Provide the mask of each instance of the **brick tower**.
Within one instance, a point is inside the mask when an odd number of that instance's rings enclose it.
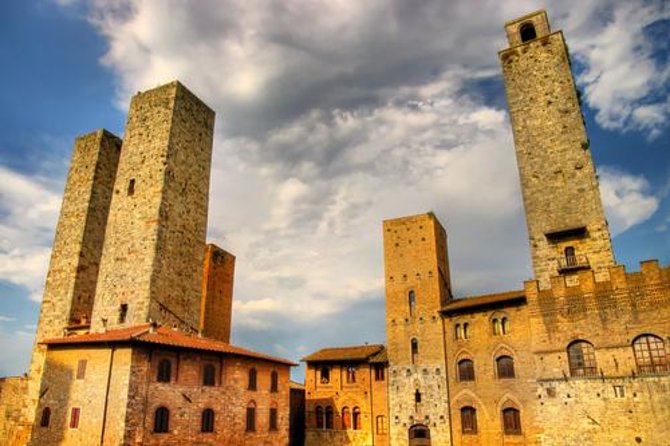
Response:
[[[57,226],[42,302],[29,374],[28,394],[23,419],[31,422],[37,401],[45,357],[46,347],[39,343],[45,339],[62,336],[66,332],[88,324],[91,319],[107,219],[120,152],[121,140],[105,130],[99,130],[76,138]]]
[[[383,226],[386,297],[386,328],[389,364],[389,405],[390,445],[407,445],[411,435],[418,438],[428,429],[432,444],[450,444],[448,404],[448,393],[446,385],[445,352],[444,333],[439,312],[450,298],[450,284],[446,232],[434,215],[430,213],[384,221]]]
[[[538,11],[504,24],[510,47],[499,52],[509,106],[526,215],[534,274],[543,289],[549,286],[551,277],[559,274],[574,277],[574,272],[581,269],[593,269],[597,280],[606,280],[608,276],[607,268],[614,263],[608,226],[604,214],[577,91],[571,72],[571,64],[562,31],[551,32],[546,12]]]
[[[200,305],[208,205],[209,178],[212,148],[214,112],[177,81],[136,95],[131,102],[109,215],[92,322],[92,331],[146,322],[150,319],[163,324],[196,331],[199,325]]]

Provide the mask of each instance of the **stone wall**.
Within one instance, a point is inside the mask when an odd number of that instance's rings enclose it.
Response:
[[[525,208],[535,278],[540,281],[540,287],[549,287],[549,277],[558,274],[559,259],[565,258],[564,249],[570,246],[574,248],[579,261],[584,255],[600,280],[606,280],[607,268],[614,263],[609,232],[602,205],[577,91],[571,72],[571,65],[562,32],[550,33],[546,13],[541,11],[505,25],[511,47],[499,53],[504,76]],[[536,39],[523,43],[519,40],[519,26],[533,21],[537,34]],[[586,228],[572,233],[563,231],[577,228]],[[553,239],[546,234],[555,234]]]
[[[376,416],[382,416],[388,419],[386,400],[386,374],[384,380],[376,380],[374,372],[374,365],[366,362],[328,362],[326,363],[308,363],[305,374],[306,418],[306,430],[305,445],[309,446],[330,445],[346,445],[357,446],[372,445],[374,436],[375,444],[384,444],[388,436],[384,434],[376,436]],[[316,418],[316,406],[322,407],[325,411],[327,407],[333,407],[333,429],[318,428]],[[344,407],[348,408],[353,423],[353,408],[359,408],[361,416],[360,421],[360,429],[354,431],[352,423],[347,429],[342,417]],[[356,381],[352,383],[346,381],[346,368],[354,365],[356,369]],[[330,381],[326,383],[320,382],[320,369],[327,366],[330,370]]]
[[[109,216],[92,325],[94,331],[126,324],[140,324],[150,319],[163,324],[193,331],[199,327],[203,261],[207,217],[209,180],[214,120],[214,112],[177,81],[152,90],[137,94],[131,102]],[[121,318],[121,305],[127,305],[126,316]]]
[[[205,251],[204,268],[202,287],[200,330],[203,336],[230,343],[232,310],[235,256],[212,244],[208,244]]]
[[[386,326],[389,367],[389,443],[400,446],[408,443],[408,429],[415,424],[424,424],[430,428],[433,441],[438,444],[448,444],[450,436],[448,409],[448,392],[446,381],[444,334],[439,312],[450,298],[449,266],[447,256],[446,232],[433,214],[423,214],[414,216],[385,221],[383,225],[386,293]],[[412,339],[416,340],[417,353],[412,355]],[[418,394],[422,401],[416,402]]]
[[[0,378],[0,445],[7,446],[17,446],[26,444],[29,431],[23,425],[22,413],[28,381],[26,377],[10,377]]]

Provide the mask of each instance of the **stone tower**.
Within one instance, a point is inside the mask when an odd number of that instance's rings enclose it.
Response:
[[[551,32],[546,12],[538,11],[504,24],[510,47],[499,52],[509,106],[526,215],[534,274],[543,289],[548,287],[552,276],[567,274],[573,280],[575,271],[592,268],[597,280],[607,280],[609,266],[614,264],[610,236],[602,205],[581,109],[579,96],[571,71],[571,64],[562,31]]]
[[[206,337],[216,339],[228,343],[230,342],[231,329],[232,309],[235,256],[212,244],[208,244],[205,251],[204,268],[202,287],[202,298],[200,306],[201,315],[199,328],[202,335]]]
[[[43,297],[29,373],[28,393],[23,418],[31,423],[37,400],[47,347],[39,343],[45,339],[62,336],[67,332],[90,323],[94,300],[107,220],[121,147],[121,140],[105,130],[99,130],[76,138],[75,144],[60,211]]]
[[[386,327],[389,367],[389,405],[390,445],[407,445],[410,435],[420,436],[422,430],[429,429],[433,444],[450,444],[448,404],[448,393],[446,385],[445,352],[444,333],[439,312],[450,298],[450,284],[446,232],[434,215],[430,213],[384,221],[383,226],[385,276],[386,290]]]
[[[193,331],[198,329],[207,219],[209,182],[214,120],[214,112],[177,81],[136,95],[131,102],[109,215],[91,327],[93,331],[146,322],[150,319],[163,324]]]

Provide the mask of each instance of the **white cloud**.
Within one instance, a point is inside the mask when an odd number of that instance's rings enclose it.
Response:
[[[497,50],[506,47],[502,23],[542,5],[539,1],[489,0],[474,2],[299,1],[287,0],[259,4],[242,0],[196,2],[128,0],[93,1],[89,17],[110,45],[102,61],[117,75],[119,103],[126,104],[133,93],[178,78],[218,112],[211,189],[209,236],[237,256],[234,327],[248,339],[254,330],[271,330],[277,345],[310,348],[330,334],[329,343],[343,342],[348,333],[327,331],[324,320],[339,328],[357,322],[357,330],[374,320],[376,332],[383,332],[381,220],[433,210],[447,227],[455,288],[461,294],[519,287],[530,274],[526,236],[510,129],[505,112],[478,99],[477,82],[499,80]],[[643,129],[652,135],[666,125],[668,110],[650,95],[667,84],[666,68],[653,60],[653,51],[641,28],[664,15],[661,3],[585,2],[574,1],[551,4],[554,28],[564,27],[574,55],[586,66],[580,81],[601,125],[617,129]],[[628,183],[603,175],[604,196],[614,230],[621,231],[649,217],[654,202],[640,178],[627,175]],[[322,335],[309,337],[309,347],[295,335],[318,325]],[[33,243],[28,228],[28,246],[46,247],[49,242]],[[343,315],[349,309],[362,320]],[[49,194],[37,201],[50,202]]]
[[[0,315],[0,322],[8,322],[15,321],[15,318],[2,315]]]
[[[613,168],[601,167],[599,171],[601,196],[608,216],[610,230],[613,236],[623,232],[629,228],[646,220],[653,215],[659,206],[659,199],[649,194],[649,183],[643,176],[632,175]]]
[[[650,30],[654,24],[661,25],[664,20],[670,19],[670,9],[664,0],[653,0],[644,2],[581,2],[574,8],[572,2],[565,7],[567,15],[565,26],[573,56],[584,65],[584,70],[578,77],[578,82],[584,89],[586,102],[597,111],[596,119],[601,126],[611,129],[643,131],[651,140],[659,135],[661,130],[667,126],[670,110],[667,85],[670,78],[670,62],[655,57],[655,51],[667,44],[667,32],[654,35]]]
[[[52,181],[38,175],[25,175],[0,166],[0,279],[27,288],[33,300],[40,301],[45,278],[45,274],[50,255],[50,248],[60,206],[60,195],[54,191],[55,186]]]

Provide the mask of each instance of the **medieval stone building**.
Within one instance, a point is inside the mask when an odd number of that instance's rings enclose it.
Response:
[[[504,24],[510,46],[499,53],[508,101],[524,202],[534,277],[516,290],[457,299],[451,293],[446,231],[432,213],[389,220],[383,223],[386,300],[387,367],[386,378],[388,406],[367,406],[371,412],[360,415],[369,420],[385,417],[389,426],[371,425],[368,435],[334,435],[329,430],[351,430],[351,423],[322,422],[316,411],[325,394],[317,370],[325,363],[318,352],[305,358],[307,365],[307,445],[493,445],[670,445],[670,360],[665,342],[670,342],[670,267],[661,268],[655,260],[641,262],[640,272],[629,272],[615,261],[567,48],[561,31],[551,31],[546,12],[539,11]],[[332,393],[334,408],[370,389],[369,384],[362,390],[340,385]],[[334,356],[340,365],[352,363]]]
[[[2,381],[0,432],[4,433],[1,444],[62,445],[180,444],[285,445],[289,440],[290,361],[230,345],[234,256],[205,242],[214,112],[177,81],[133,96],[123,141],[103,129],[77,138],[55,237],[28,379]]]

